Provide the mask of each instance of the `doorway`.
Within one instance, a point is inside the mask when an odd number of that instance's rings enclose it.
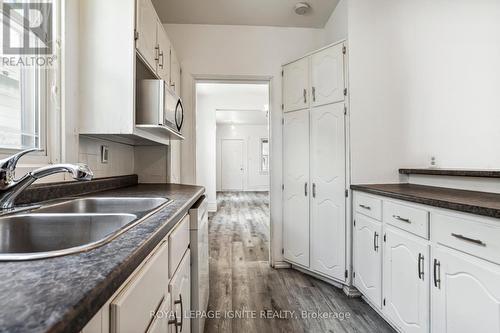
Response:
[[[221,191],[244,191],[244,149],[244,140],[240,139],[221,139],[221,150],[220,154],[221,164],[221,170],[220,174],[221,180]]]

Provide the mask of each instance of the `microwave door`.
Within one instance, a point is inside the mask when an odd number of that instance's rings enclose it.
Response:
[[[164,108],[164,113],[163,117],[164,121],[164,125],[172,127],[175,126],[175,116],[176,100],[175,98],[169,90],[169,89],[166,84],[165,86],[164,93],[165,97]]]

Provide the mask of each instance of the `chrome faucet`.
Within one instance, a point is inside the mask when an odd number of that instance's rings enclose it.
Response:
[[[92,180],[93,176],[93,173],[87,165],[81,164],[60,164],[50,165],[40,168],[28,173],[19,179],[15,180],[15,172],[16,166],[20,158],[26,154],[38,150],[36,149],[27,149],[0,161],[0,210],[9,210],[14,208],[15,199],[29,186],[38,179],[49,176],[53,174],[64,172],[70,173],[75,180],[82,181]]]

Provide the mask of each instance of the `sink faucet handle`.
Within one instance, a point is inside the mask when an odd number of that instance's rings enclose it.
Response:
[[[14,181],[15,169],[20,158],[27,154],[31,152],[38,151],[38,148],[27,149],[22,151],[7,158],[0,160],[0,188],[7,186]]]

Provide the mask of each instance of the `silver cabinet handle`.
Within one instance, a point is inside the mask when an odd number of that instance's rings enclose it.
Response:
[[[159,58],[160,48],[158,44],[156,47],[155,45],[155,61],[159,61]]]
[[[374,251],[377,252],[378,252],[378,248],[379,248],[378,244],[378,240],[379,234],[376,232],[374,232],[374,239],[373,237],[374,243]]]
[[[360,207],[367,210],[371,210],[371,208],[372,207],[368,206],[362,204],[359,204],[359,208]]]
[[[452,236],[458,239],[468,242],[473,243],[477,245],[486,247],[486,243],[478,239],[475,239],[464,236],[460,234],[452,233],[451,234]]]
[[[434,259],[434,286],[439,289],[440,289],[440,285],[441,281],[440,276],[440,262],[436,259]]]
[[[183,295],[179,294],[179,300],[175,300],[174,303],[175,304],[180,304],[181,316],[180,324],[178,321],[176,325],[177,327],[177,324],[180,328],[180,332],[182,332],[183,326],[183,313],[184,315],[183,308],[183,303],[182,296]]]
[[[424,256],[420,253],[419,252],[418,261],[418,277],[423,280],[424,274]]]
[[[178,333],[178,327],[180,326],[179,322],[178,324],[177,315],[175,311],[173,311],[174,319],[168,321],[168,325],[174,325],[175,329],[175,333]]]
[[[316,100],[316,88],[314,87],[312,87],[312,94],[313,102],[317,101]]]
[[[162,70],[164,67],[164,55],[163,51],[160,51],[159,54],[159,58],[161,58],[161,63],[160,61],[159,66]]]
[[[312,193],[314,199],[316,196],[316,185],[317,184],[313,183],[312,188]]]
[[[304,193],[306,197],[308,194],[308,184],[307,181],[304,185]]]
[[[305,104],[307,103],[307,91],[304,87],[303,92],[304,105]]]
[[[410,219],[405,218],[401,218],[403,217],[397,215],[393,215],[393,218],[400,221],[407,223],[411,223]]]

